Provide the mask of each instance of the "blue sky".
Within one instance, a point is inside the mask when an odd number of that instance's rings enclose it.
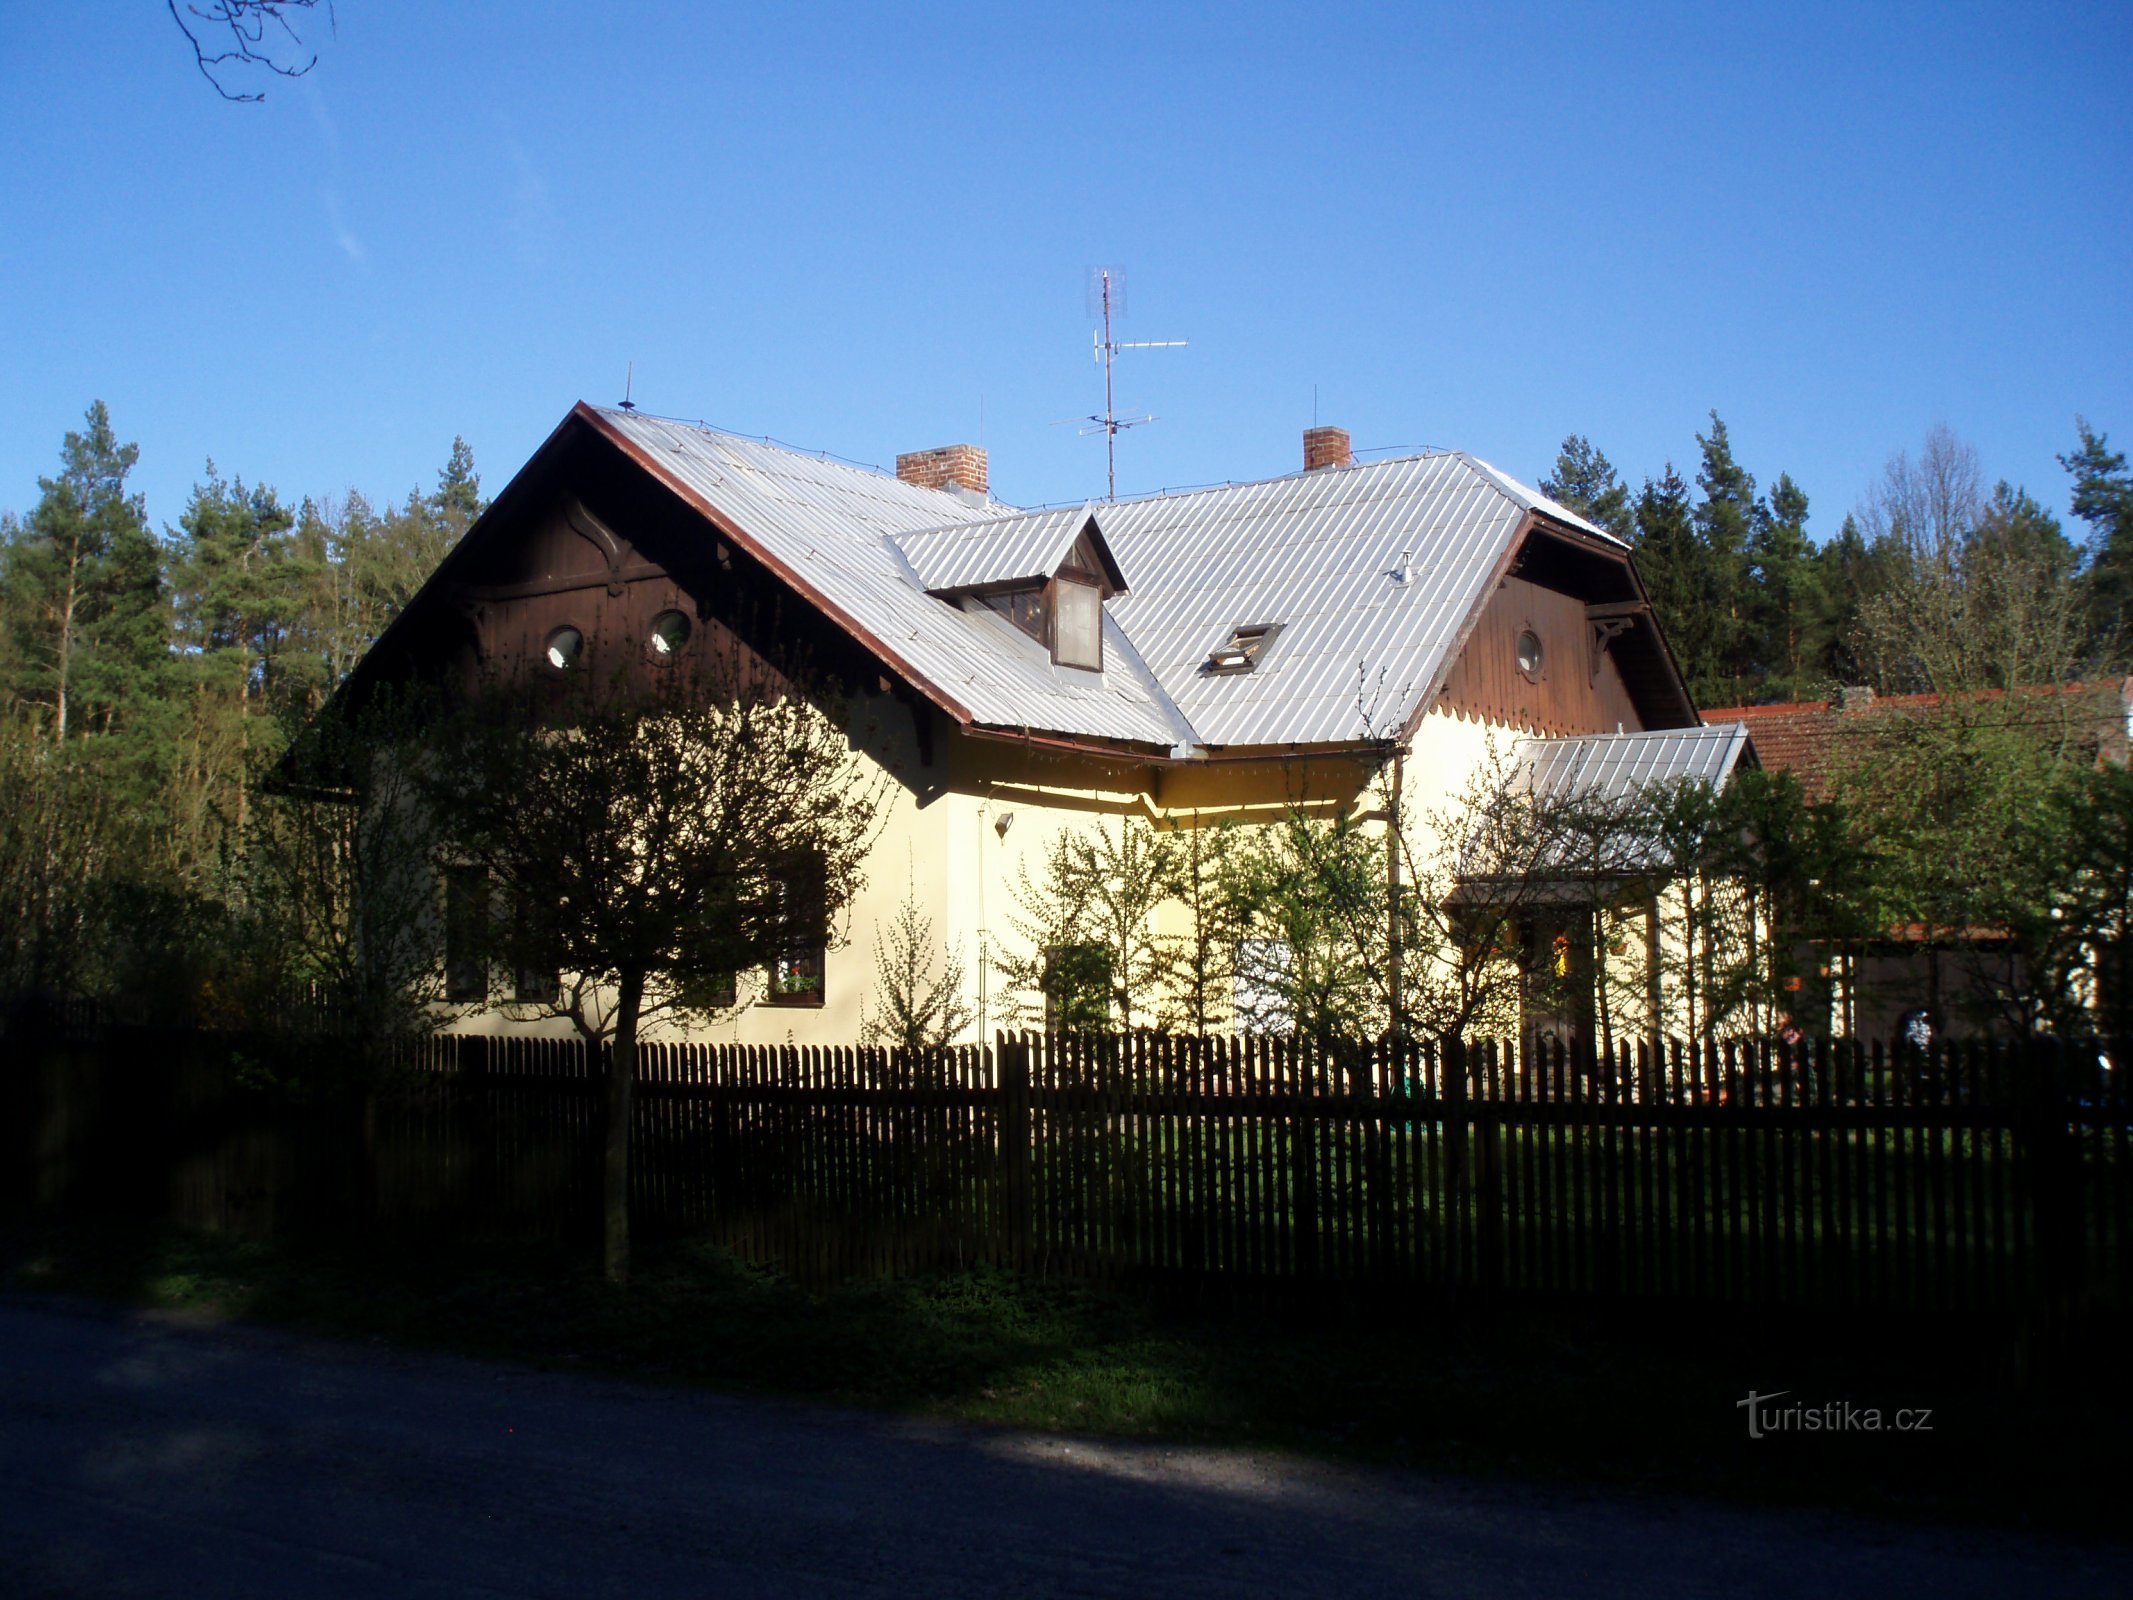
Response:
[[[2133,446],[2133,115],[2124,86],[2133,7],[1711,7],[755,7],[337,1],[338,36],[307,22],[320,63],[255,107],[217,100],[160,3],[122,5],[8,8],[0,72],[0,506],[25,512],[91,398],[108,400],[158,524],[175,520],[206,459],[288,497],[426,487],[459,432],[496,489],[578,399],[618,400],[630,361],[643,406],[887,465],[897,451],[972,439],[990,448],[995,492],[1025,504],[1102,494],[1103,444],[1055,423],[1101,406],[1083,280],[1094,262],[1127,269],[1126,338],[1189,338],[1190,348],[1122,358],[1120,406],[1161,418],[1120,441],[1120,492],[1293,471],[1311,414],[1350,427],[1359,448],[1456,445],[1535,481],[1568,431],[1588,433],[1632,481],[1692,457],[1713,406],[1759,481],[1788,469],[1812,497],[1811,531],[1830,535],[1889,454],[1945,420],[2003,475],[2062,509],[2076,412]]]

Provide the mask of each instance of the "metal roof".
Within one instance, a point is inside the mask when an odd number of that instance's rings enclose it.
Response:
[[[1747,726],[1737,723],[1699,728],[1522,740],[1514,748],[1514,763],[1530,767],[1535,794],[1567,797],[1580,795],[1606,802],[1632,799],[1642,790],[1685,781],[1699,781],[1723,788],[1749,743]]]
[[[1092,507],[1086,506],[1032,512],[974,523],[962,522],[896,536],[894,542],[926,590],[937,593],[971,589],[998,583],[1043,582],[1057,573],[1078,537],[1096,518]]]
[[[1515,871],[1505,872],[1506,862],[1476,860],[1489,855],[1477,838],[1465,847],[1458,898],[1487,900],[1496,891],[1492,886],[1516,881],[1528,894],[1537,876],[1555,876],[1574,900],[1591,891],[1569,886],[1674,871],[1670,842],[1642,815],[1625,807],[1648,791],[1691,781],[1723,788],[1748,746],[1747,729],[1738,725],[1521,740],[1512,748],[1513,771],[1525,775],[1535,800],[1597,802],[1597,808],[1541,806],[1524,824],[1533,831],[1521,843]]]
[[[849,621],[983,724],[1114,740],[1219,747],[1353,743],[1403,727],[1437,679],[1527,512],[1539,511],[1615,545],[1620,542],[1477,459],[1451,451],[1107,504],[1024,514],[774,445],[640,413],[582,407],[683,493],[714,509]],[[1089,520],[1134,588],[1107,601],[1103,673],[1053,665],[1044,649],[986,611],[926,592],[1049,575]],[[1240,625],[1280,623],[1283,630],[1251,672],[1205,674],[1206,657]]]
[[[1622,548],[1628,548],[1624,541],[1608,530],[1590,521],[1554,500],[1527,486],[1479,458],[1461,453],[1462,457],[1478,472],[1485,475],[1507,494],[1527,509],[1541,513]]]
[[[1205,745],[1353,742],[1401,726],[1436,680],[1533,498],[1509,493],[1499,475],[1454,452],[1297,474],[1270,481],[1120,503],[1103,510],[1103,530],[1136,586],[1111,606]],[[1250,673],[1205,673],[1208,656],[1240,625],[1280,623],[1283,631]]]
[[[586,407],[686,495],[704,502],[980,724],[1173,747],[1181,738],[1174,719],[1145,675],[1113,648],[1117,620],[1107,618],[1103,672],[1054,665],[1042,647],[984,608],[969,610],[927,593],[895,545],[893,536],[997,517],[1008,508],[968,506],[951,492],[910,485],[889,476],[762,442],[634,412]]]

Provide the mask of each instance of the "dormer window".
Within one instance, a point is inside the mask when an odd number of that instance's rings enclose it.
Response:
[[[972,611],[981,606],[1001,615],[1046,648],[1053,664],[1101,672],[1103,613],[1107,599],[1127,592],[1124,577],[1105,542],[1095,508],[1085,506],[1011,515],[893,535],[893,542],[918,582],[929,594]]]
[[[1283,625],[1278,623],[1239,625],[1233,629],[1227,642],[1212,651],[1201,670],[1208,674],[1238,674],[1253,672]]]
[[[1000,610],[1022,631],[1040,643],[1047,642],[1047,612],[1045,592],[1041,585],[1004,592],[990,602]]]
[[[1101,633],[1102,591],[1098,585],[1062,575],[1053,581],[1052,656],[1058,664],[1096,670],[1102,667]]]

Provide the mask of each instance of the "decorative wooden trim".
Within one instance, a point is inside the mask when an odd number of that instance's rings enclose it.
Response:
[[[544,596],[590,589],[607,589],[612,593],[617,578],[625,585],[634,582],[671,578],[678,583],[709,574],[706,567],[669,568],[639,561],[621,568],[597,573],[578,573],[559,578],[532,580],[515,584],[468,586],[458,591],[470,603],[495,602]]]
[[[1586,614],[1591,626],[1591,647],[1590,680],[1596,686],[1612,640],[1634,629],[1639,619],[1649,615],[1649,605],[1641,600],[1588,604]]]

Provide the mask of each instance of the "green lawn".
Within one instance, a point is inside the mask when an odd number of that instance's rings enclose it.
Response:
[[[2005,1380],[2005,1341],[1935,1322],[1896,1331],[1750,1316],[1654,1316],[1637,1325],[1529,1311],[1458,1319],[1424,1311],[1369,1317],[1319,1307],[1304,1315],[1169,1308],[1141,1295],[977,1271],[809,1292],[703,1245],[645,1247],[633,1287],[618,1293],[599,1280],[590,1252],[516,1242],[381,1240],[365,1245],[265,1245],[162,1228],[112,1227],[20,1230],[6,1237],[0,1271],[10,1289],[69,1293],[651,1381],[815,1398],[981,1421],[1131,1437],[1268,1445],[1368,1461],[1577,1483],[1651,1487],[1762,1501],[1800,1501],[1904,1514],[2118,1531],[2129,1381],[2121,1361],[2107,1383],[2068,1378],[2022,1395]],[[1802,1434],[1750,1442],[1738,1403],[1749,1390],[1882,1408],[1933,1407],[1931,1434]]]

